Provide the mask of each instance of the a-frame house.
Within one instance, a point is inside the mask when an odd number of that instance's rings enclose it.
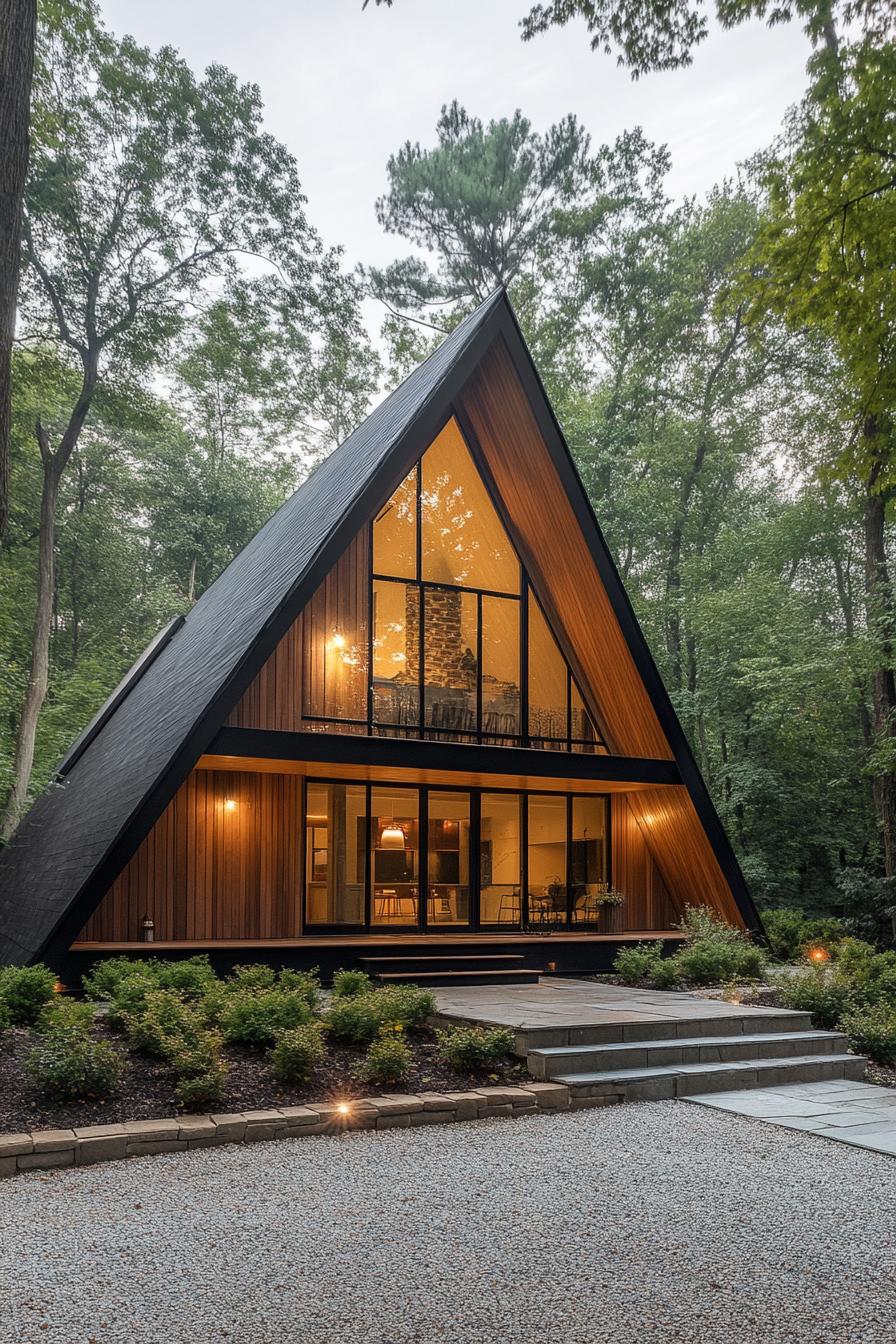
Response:
[[[666,693],[506,297],[499,291],[466,319],[299,488],[188,612],[160,634],[60,765],[58,780],[32,808],[0,859],[0,962],[48,961],[62,971],[110,951],[144,951],[147,936],[168,956],[208,949],[224,962],[270,958],[288,964],[348,965],[369,955],[499,953],[563,970],[605,966],[623,937],[670,935],[686,904],[709,905],[738,927],[760,928],[740,870]]]

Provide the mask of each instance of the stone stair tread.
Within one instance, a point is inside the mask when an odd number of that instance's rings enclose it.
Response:
[[[750,1059],[744,1059],[732,1062],[653,1066],[627,1069],[615,1069],[585,1073],[571,1073],[551,1075],[549,1081],[575,1086],[593,1085],[599,1083],[627,1083],[644,1082],[665,1078],[705,1073],[736,1073],[823,1064],[827,1066],[859,1061],[862,1057],[849,1053],[818,1056],[814,1055]]]
[[[584,1054],[590,1055],[628,1050],[633,1051],[728,1046],[770,1041],[787,1042],[795,1040],[817,1041],[822,1040],[845,1040],[843,1033],[833,1031],[812,1030],[808,1031],[747,1033],[719,1036],[675,1037],[555,1047],[534,1047],[527,1053],[548,1059],[562,1059]]]

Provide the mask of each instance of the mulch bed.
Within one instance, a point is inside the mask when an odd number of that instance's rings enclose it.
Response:
[[[264,1051],[229,1046],[224,1053],[230,1067],[225,1098],[215,1111],[224,1113],[389,1092],[464,1091],[488,1084],[521,1083],[528,1077],[523,1061],[507,1059],[488,1072],[466,1073],[449,1070],[434,1057],[435,1035],[427,1031],[407,1036],[415,1058],[409,1075],[401,1084],[384,1086],[359,1082],[354,1075],[362,1053],[330,1045],[326,1056],[308,1084],[284,1087],[272,1077]],[[173,1071],[163,1062],[129,1051],[130,1066],[116,1095],[105,1101],[87,1101],[62,1105],[48,1105],[34,1092],[24,1066],[39,1037],[26,1028],[10,1028],[0,1040],[0,1133],[43,1128],[66,1128],[172,1116],[177,1113]],[[124,1041],[100,1023],[94,1030],[95,1038],[110,1040],[121,1050],[128,1051]]]

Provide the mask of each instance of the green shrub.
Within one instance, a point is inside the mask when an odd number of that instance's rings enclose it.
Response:
[[[4,1001],[0,1000],[0,1034],[12,1025],[11,1015]]]
[[[379,1084],[386,1084],[399,1082],[406,1078],[410,1070],[413,1060],[412,1052],[403,1038],[403,1028],[397,1023],[390,1026],[382,1026],[377,1037],[369,1047],[357,1070],[359,1078],[364,1081]]]
[[[434,994],[413,984],[397,984],[387,986],[374,990],[372,995],[381,1024],[399,1022],[407,1029],[414,1030],[424,1026],[428,1018],[434,1014],[437,1006]]]
[[[92,1003],[57,994],[41,1011],[35,1024],[35,1030],[41,1034],[56,1030],[67,1029],[76,1029],[85,1033],[89,1032],[95,1022],[95,1010]]]
[[[47,1033],[26,1062],[27,1071],[38,1091],[48,1100],[61,1103],[78,1100],[105,1099],[116,1089],[127,1066],[119,1051],[107,1042],[91,1040],[83,1031],[76,1028],[66,1028]]]
[[[869,1056],[875,1063],[886,1066],[896,1065],[896,1003],[880,1001],[874,1004],[852,1007],[843,1016],[837,1025],[848,1037],[850,1046],[857,1053]]]
[[[436,1057],[450,1067],[463,1071],[471,1071],[485,1068],[514,1053],[514,1033],[506,1028],[488,1028],[475,1026],[451,1028],[437,1033]]]
[[[143,1013],[148,996],[156,991],[158,987],[156,978],[140,970],[134,974],[124,978],[118,982],[106,1016],[106,1022],[113,1030],[124,1031],[130,1019]]]
[[[707,985],[733,980],[753,980],[762,978],[765,968],[765,960],[761,949],[744,938],[737,942],[728,943],[715,939],[702,938],[684,946],[670,958],[674,965],[676,983],[685,983],[695,985]]]
[[[54,972],[42,964],[31,966],[9,966],[0,968],[0,998],[4,1003],[14,1025],[33,1025],[46,1004],[53,999],[57,978]]]
[[[173,990],[188,999],[196,999],[201,997],[213,986],[218,983],[217,977],[206,955],[198,955],[179,961],[159,961],[155,971],[155,978],[160,988]]]
[[[162,1059],[170,1059],[178,1048],[196,1043],[203,1037],[205,1023],[197,1008],[183,999],[178,992],[170,989],[156,989],[147,995],[142,1011],[129,1017],[127,1023],[128,1044],[134,1049]]]
[[[782,1005],[793,1010],[811,1013],[816,1027],[829,1030],[834,1028],[847,1008],[849,1001],[849,990],[847,984],[831,975],[824,966],[808,968],[782,977],[780,981],[780,996]]]
[[[277,986],[286,992],[296,994],[304,999],[309,1009],[313,1011],[317,1008],[321,992],[321,988],[318,971],[314,969],[306,971],[300,971],[284,968],[280,972],[277,978]]]
[[[811,918],[799,909],[781,908],[764,911],[762,918],[772,958],[785,962],[797,961],[811,945],[822,946],[834,952],[846,934],[846,926],[842,920],[831,917],[823,918]]]
[[[842,941],[837,950],[837,966],[838,972],[850,976],[867,967],[868,963],[877,955],[877,949],[871,944],[860,939],[849,937]]]
[[[662,958],[663,946],[661,941],[640,943],[622,948],[617,955],[613,963],[613,971],[623,984],[633,986],[640,985],[650,979],[656,965]]]
[[[322,1027],[318,1022],[309,1022],[281,1033],[270,1053],[271,1069],[276,1079],[283,1084],[306,1082],[316,1066],[324,1056],[324,1045]]]
[[[180,1077],[175,1086],[178,1107],[183,1112],[192,1114],[205,1112],[216,1106],[220,1105],[223,1099],[227,1072],[220,1067],[203,1073]]]
[[[236,966],[228,983],[230,987],[238,991],[255,991],[273,988],[276,982],[276,974],[273,968],[265,964],[246,964]]]
[[[357,1047],[366,1046],[376,1038],[381,1023],[381,1019],[374,994],[368,994],[355,997],[333,999],[323,1017],[325,1024],[334,1039],[343,1044]]]
[[[272,1045],[280,1033],[308,1021],[312,1014],[306,999],[302,995],[277,988],[270,988],[247,992],[234,992],[224,1002],[220,1015],[220,1027],[226,1042],[260,1046]]]
[[[650,974],[649,983],[652,988],[660,990],[672,990],[677,988],[682,984],[683,978],[678,957],[673,955],[656,961]]]
[[[350,969],[336,971],[333,976],[332,989],[333,996],[339,998],[351,998],[372,992],[373,984],[369,975],[363,971]]]
[[[158,960],[120,956],[109,958],[94,964],[89,973],[83,977],[82,987],[87,997],[94,1000],[108,1000],[114,998],[121,982],[137,975],[142,975],[156,980]]]
[[[177,1074],[176,1093],[180,1109],[187,1111],[203,1110],[220,1104],[223,1099],[228,1072],[228,1066],[221,1056],[221,1037],[211,1032],[205,1032],[194,1038],[180,1038],[172,1046],[169,1059]]]
[[[834,972],[836,980],[847,987],[851,999],[857,1003],[872,1004],[882,1000],[892,1002],[896,999],[896,951],[876,952],[872,949],[870,956],[865,949],[870,945],[861,944],[847,950],[837,964]]]

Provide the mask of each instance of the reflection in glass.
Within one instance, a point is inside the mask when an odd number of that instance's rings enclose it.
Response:
[[[358,925],[364,922],[365,859],[366,840],[365,789],[364,785],[326,784],[308,782],[306,798],[306,832],[305,855],[306,883],[306,923],[326,925]]]
[[[518,560],[455,421],[451,420],[423,456],[421,499],[422,538],[422,580],[518,594],[520,588],[520,569]]]
[[[416,576],[417,496],[417,471],[415,467],[404,480],[375,519],[373,530],[373,573],[414,580]]]
[[[532,747],[555,747],[558,742],[565,745],[568,734],[567,708],[568,678],[567,666],[538,603],[530,590],[528,605],[529,733]]]
[[[484,924],[498,924],[519,927],[521,920],[521,796],[516,794],[482,793],[481,798],[480,848],[480,921]]]
[[[530,925],[554,925],[566,921],[567,881],[567,800],[565,795],[530,795],[528,799],[528,873],[527,888]]]
[[[430,926],[437,927],[468,924],[470,916],[470,794],[430,791],[428,797],[428,846],[427,857],[428,895],[427,918]]]
[[[572,801],[572,826],[570,860],[570,879],[573,923],[598,924],[601,914],[601,896],[607,891],[607,806],[605,798],[596,796],[575,796]]]
[[[606,748],[596,729],[574,680],[570,682],[572,751],[587,754],[597,753],[606,754]]]
[[[424,699],[426,728],[436,729],[441,740],[463,740],[477,732],[478,624],[476,595],[449,589],[425,588],[423,597],[424,611]]]
[[[376,788],[371,790],[371,920],[374,925],[416,925],[418,921],[419,879],[419,795],[416,789]]]
[[[520,736],[520,605],[519,600],[482,596],[482,724],[483,740],[493,744],[502,745]]]
[[[378,580],[373,585],[374,628],[373,649],[373,719],[378,724],[418,726],[419,722],[419,589],[414,585]]]

